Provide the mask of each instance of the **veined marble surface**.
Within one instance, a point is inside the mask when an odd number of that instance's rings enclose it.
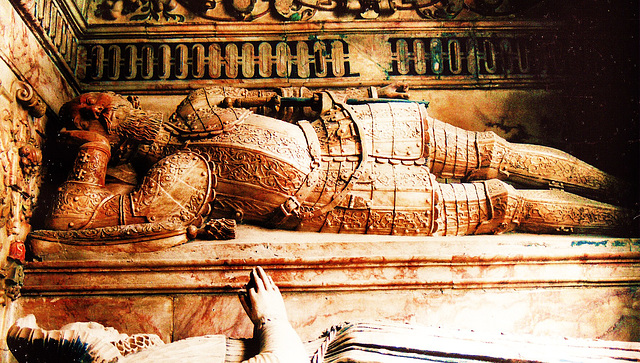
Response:
[[[223,334],[236,337],[248,337],[251,333],[251,324],[234,294],[248,279],[248,270],[257,264],[263,266],[281,288],[293,324],[304,340],[313,339],[330,326],[341,322],[378,319],[484,331],[624,340],[638,340],[640,336],[640,243],[638,239],[585,236],[547,236],[516,234],[446,238],[343,235],[275,231],[241,225],[234,241],[194,241],[162,251],[133,255],[106,252],[76,255],[69,251],[27,265],[24,292],[15,316],[33,313],[44,328],[54,328],[68,322],[94,320],[127,333],[154,332],[167,341],[205,334]]]
[[[434,237],[415,237],[288,232],[243,225],[237,231],[237,239],[226,241],[193,241],[161,251],[133,254],[111,251],[108,245],[101,251],[77,250],[62,244],[59,251],[43,257],[44,261],[29,263],[23,294],[117,293],[160,292],[222,292],[239,287],[246,282],[249,269],[258,264],[270,269],[275,280],[283,290],[348,290],[438,288],[488,288],[495,287],[582,286],[584,282],[603,285],[636,285],[640,280],[640,239],[585,236],[561,236],[514,234],[494,236]]]
[[[0,21],[0,56],[22,80],[30,84],[51,109],[57,112],[63,103],[75,96],[75,92],[69,84],[36,37],[27,26],[8,0],[0,0],[0,14],[2,14],[2,21]]]

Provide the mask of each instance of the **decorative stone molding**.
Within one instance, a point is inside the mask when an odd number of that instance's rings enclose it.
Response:
[[[0,236],[5,254],[0,257],[4,260],[0,264],[0,276],[2,291],[0,297],[3,305],[19,297],[24,277],[23,268],[26,252],[25,243],[27,236],[31,229],[30,222],[37,198],[41,181],[42,156],[41,148],[44,132],[46,104],[36,95],[31,85],[7,74],[7,78],[12,82],[0,83],[0,114],[0,169],[2,173],[0,177]]]
[[[214,1],[200,0],[104,0],[97,4],[94,15],[105,20],[127,22],[132,23],[146,21],[172,21],[180,23],[193,19],[205,19],[210,21],[225,22],[239,21],[248,22],[268,20],[279,22],[288,21],[299,22],[343,18],[375,19],[396,16],[411,19],[429,19],[446,20],[461,19],[470,20],[513,17],[539,5],[541,1],[520,2],[507,0],[492,1],[482,0],[376,0],[254,0],[246,2],[235,0]]]
[[[107,253],[61,244],[65,248],[42,255],[42,262],[32,262],[27,267],[23,296],[55,296],[79,294],[102,294],[121,295],[151,293],[217,293],[234,291],[243,285],[249,267],[257,264],[268,269],[281,289],[302,292],[419,289],[473,289],[602,286],[636,286],[640,281],[635,271],[640,267],[640,240],[575,236],[502,235],[493,237],[469,236],[461,238],[377,236],[323,234],[321,243],[316,233],[277,231],[244,225],[239,227],[236,240],[222,242],[194,241],[167,250],[147,253],[134,259],[126,252]]]
[[[67,82],[73,87],[77,84],[75,75],[79,73],[82,77],[82,69],[78,69],[78,65],[82,63],[82,54],[78,54],[79,39],[78,35],[84,28],[85,24],[78,24],[84,22],[77,13],[77,8],[63,2],[62,6],[58,1],[34,0],[14,0],[14,7],[20,14],[39,42],[66,77]]]
[[[416,23],[407,29],[391,23],[375,27],[349,26],[335,23],[336,29],[322,29],[323,36],[309,38],[308,34],[314,33],[320,29],[304,29],[297,24],[288,25],[285,32],[293,35],[282,35],[274,29],[248,24],[244,29],[253,28],[264,35],[223,33],[214,41],[209,38],[194,37],[190,39],[160,40],[147,39],[143,40],[121,38],[117,41],[99,41],[83,45],[83,53],[87,54],[84,79],[80,79],[86,90],[96,91],[115,88],[122,92],[137,91],[143,84],[146,91],[203,87],[211,84],[236,86],[238,82],[248,87],[277,87],[296,86],[317,87],[349,87],[403,82],[413,88],[500,88],[549,86],[562,82],[568,75],[568,71],[557,59],[565,58],[562,50],[569,46],[570,41],[554,36],[558,29],[522,23],[521,27],[477,30],[466,27],[457,27],[433,29],[434,23],[424,22],[421,28]]]
[[[18,82],[19,87],[16,91],[16,99],[24,108],[28,110],[29,114],[33,117],[39,118],[45,115],[47,108],[46,104],[43,101],[37,94],[36,96],[34,89],[28,84],[24,82]]]
[[[423,1],[419,0],[340,1],[334,0],[289,0],[249,1],[245,4],[235,0],[216,2],[193,0],[107,0],[78,5],[56,0],[26,0],[16,5],[23,16],[68,72],[71,83],[78,84],[82,91],[109,90],[124,92],[157,92],[169,90],[176,92],[213,85],[241,83],[249,87],[275,87],[304,85],[308,87],[347,87],[363,85],[378,85],[392,81],[405,82],[412,87],[439,88],[474,88],[553,87],[568,77],[570,72],[561,65],[580,60],[581,54],[568,54],[567,49],[579,49],[561,36],[561,25],[540,14],[554,13],[538,1],[530,2],[474,0]],[[211,24],[215,24],[215,38],[211,37]]]

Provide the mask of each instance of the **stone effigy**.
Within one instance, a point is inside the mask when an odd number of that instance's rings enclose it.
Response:
[[[288,321],[284,303],[278,288],[262,268],[258,267],[251,272],[249,283],[240,294],[240,301],[254,325],[254,339],[234,339],[219,335],[193,337],[165,344],[156,334],[127,335],[97,323],[72,323],[58,330],[45,330],[38,327],[32,315],[20,320],[9,329],[6,343],[18,362],[105,362],[166,363],[173,362],[234,363],[303,363],[357,362],[404,363],[431,361],[464,362],[508,361],[529,362],[572,362],[637,361],[640,357],[640,343],[563,338],[553,338],[458,331],[389,322],[347,323],[330,328],[320,338],[303,344]]]
[[[194,90],[179,106],[169,120],[163,120],[161,114],[138,109],[130,101],[114,93],[86,93],[67,103],[60,113],[66,128],[59,133],[62,141],[80,148],[71,172],[59,191],[47,223],[48,230],[35,233],[36,238],[59,238],[63,236],[92,240],[98,233],[116,239],[136,234],[160,237],[167,231],[189,230],[189,237],[231,238],[235,220],[276,228],[307,231],[411,235],[456,235],[498,233],[514,230],[537,233],[572,232],[589,233],[624,233],[628,227],[629,210],[577,195],[609,200],[621,197],[625,187],[615,178],[559,150],[541,146],[509,143],[492,132],[469,132],[430,117],[425,103],[398,99],[346,99],[325,91],[305,97],[282,97],[272,94],[254,96],[216,88]],[[135,170],[148,170],[141,182],[137,182]],[[386,89],[384,93],[398,98],[404,93]],[[510,183],[539,189],[515,189]],[[441,179],[462,180],[444,184]],[[136,226],[125,232],[119,226]]]

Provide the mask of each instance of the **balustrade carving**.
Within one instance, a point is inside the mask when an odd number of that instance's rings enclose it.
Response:
[[[382,49],[390,49],[388,55],[377,55],[377,68],[372,69],[362,62],[359,44],[352,48],[350,40],[335,38],[308,40],[275,40],[253,41],[156,43],[152,42],[138,43],[95,44],[86,46],[87,58],[85,83],[94,85],[103,84],[136,84],[140,82],[155,81],[167,84],[189,81],[205,82],[235,80],[278,83],[312,80],[322,82],[355,83],[363,80],[378,81],[391,77],[436,85],[440,83],[461,86],[491,81],[506,85],[528,82],[550,82],[565,75],[565,70],[556,59],[562,58],[563,40],[548,40],[530,34],[481,37],[461,33],[457,35],[438,35],[423,37],[409,34],[378,41]]]

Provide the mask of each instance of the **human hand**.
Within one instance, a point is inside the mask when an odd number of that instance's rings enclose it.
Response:
[[[271,277],[259,266],[251,271],[250,278],[245,290],[241,291],[239,294],[240,301],[245,311],[255,326],[259,326],[267,321],[283,319],[287,321],[286,309],[280,292]]]

